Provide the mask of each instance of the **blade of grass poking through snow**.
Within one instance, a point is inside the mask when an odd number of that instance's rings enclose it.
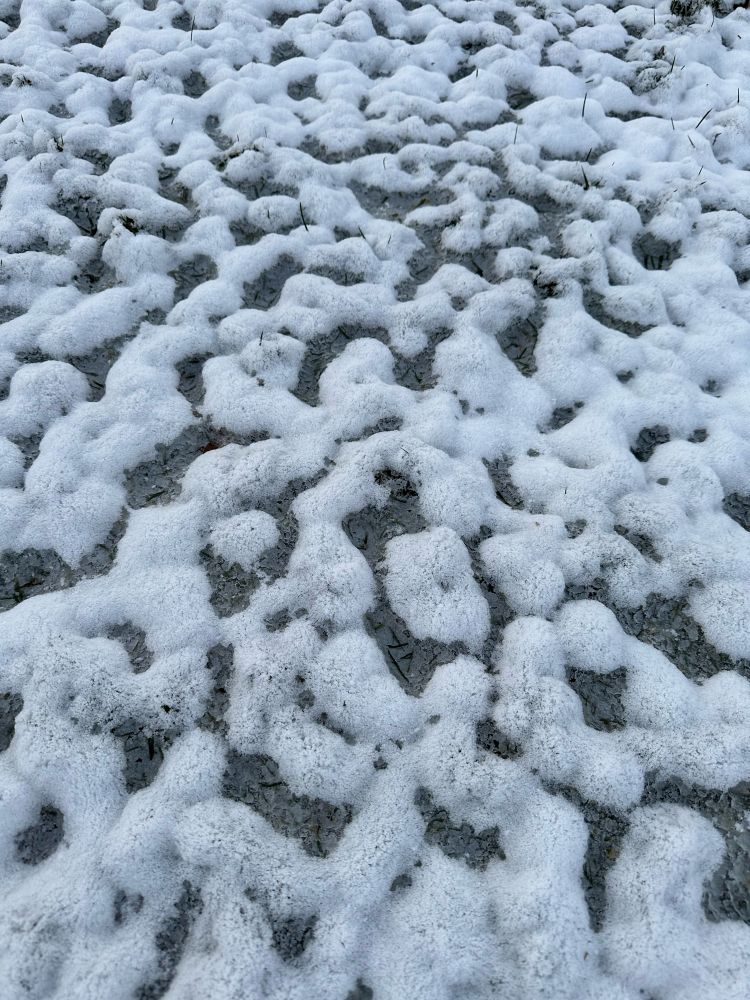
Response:
[[[582,165],[581,166],[581,171],[583,176],[584,186],[584,190],[588,190],[590,186],[587,176],[584,169]]]
[[[588,92],[586,91],[584,96],[581,115],[582,119],[585,115],[586,102],[587,100]]]
[[[299,209],[302,222],[306,231],[309,232],[309,228],[305,218],[302,205],[300,201],[299,205]]]
[[[698,122],[696,126],[695,125],[696,129],[700,127],[700,126],[712,111],[714,109],[710,107]]]

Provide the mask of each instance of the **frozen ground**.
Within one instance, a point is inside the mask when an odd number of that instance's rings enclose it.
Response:
[[[750,12],[696,2],[388,0],[0,0],[0,872],[0,996],[8,1000],[745,1000],[750,994],[750,75]]]

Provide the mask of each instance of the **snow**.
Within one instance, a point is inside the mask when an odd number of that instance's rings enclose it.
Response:
[[[0,0],[0,880],[0,994],[10,1000],[247,1000],[451,1000],[642,1000],[743,1000],[749,993],[750,575],[750,138],[750,12],[729,3],[411,0]]]

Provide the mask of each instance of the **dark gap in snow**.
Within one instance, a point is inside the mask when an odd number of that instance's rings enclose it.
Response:
[[[303,56],[303,52],[290,40],[285,40],[275,45],[272,51],[270,59],[270,65],[275,66],[286,61]]]
[[[388,345],[388,335],[386,329],[341,325],[330,333],[316,338],[308,343],[299,369],[297,385],[293,393],[309,405],[319,405],[319,381],[328,364],[344,351],[348,343],[360,338],[373,338]],[[415,355],[408,357],[392,350],[394,358],[393,369],[395,382],[414,391],[420,391],[434,386],[435,382],[432,369],[436,346],[450,335],[451,330],[438,330],[430,336],[428,345]],[[394,421],[398,419],[395,415],[385,419]]]
[[[111,100],[108,111],[109,119],[111,126],[123,124],[131,120],[132,116],[132,105],[130,100],[115,97]]]
[[[396,354],[394,366],[394,376],[397,383],[413,391],[422,391],[434,387],[438,382],[433,370],[434,359],[437,346],[451,335],[452,331],[446,327],[431,332],[428,336],[428,344],[423,350],[412,356]]]
[[[604,733],[622,729],[626,726],[626,721],[622,698],[626,686],[627,674],[625,667],[604,674],[582,669],[567,667],[567,681],[579,697],[582,704],[585,724]]]
[[[373,990],[360,979],[357,979],[354,987],[350,990],[345,999],[346,1000],[373,1000],[374,996]]]
[[[489,608],[490,616],[490,631],[481,653],[481,659],[488,665],[491,661],[494,650],[506,626],[515,619],[516,615],[502,591],[498,589],[487,570],[481,558],[479,551],[479,544],[492,534],[486,528],[481,530],[479,535],[472,539],[465,540],[471,559],[473,574],[482,591],[483,596]]]
[[[511,109],[516,112],[520,111],[527,107],[531,104],[535,102],[536,98],[532,93],[522,88],[507,93],[507,102]]]
[[[124,535],[128,521],[128,513],[124,508],[120,515],[113,524],[105,538],[94,546],[94,548],[84,555],[78,567],[77,578],[87,578],[106,574],[111,570],[116,558],[119,543]]]
[[[296,101],[301,101],[307,98],[317,96],[316,87],[316,77],[313,75],[309,75],[299,80],[289,82],[287,86],[287,92],[290,98]]]
[[[206,669],[210,672],[212,685],[204,713],[196,722],[199,727],[224,736],[229,728],[224,718],[230,703],[229,688],[234,670],[234,650],[232,646],[219,644],[209,649],[206,660]]]
[[[165,919],[156,935],[155,943],[158,951],[158,972],[152,981],[140,987],[135,995],[137,1000],[159,1000],[168,990],[183,954],[189,936],[196,919],[203,909],[203,903],[199,889],[186,880],[183,884],[181,894],[174,904],[172,913]]]
[[[722,507],[725,513],[737,523],[746,531],[750,531],[750,494],[746,494],[735,492],[724,496],[722,503]]]
[[[60,194],[54,206],[56,212],[72,221],[86,236],[96,236],[97,226],[102,207],[95,198],[80,194],[67,196]]]
[[[244,219],[239,219],[229,224],[229,228],[236,245],[239,246],[251,245],[256,243],[266,235],[265,231],[255,226]]]
[[[172,27],[185,32],[190,32],[193,21],[192,15],[188,10],[183,8],[180,12],[173,17],[171,23]]]
[[[15,721],[23,706],[23,697],[18,693],[6,691],[0,693],[0,752],[7,750],[11,743],[15,732]]]
[[[431,638],[416,639],[404,621],[393,610],[387,602],[384,592],[380,589],[378,606],[365,614],[365,629],[376,641],[384,657],[389,670],[407,694],[418,697],[423,693],[438,666],[451,662],[458,654],[468,652],[461,644],[445,644]]]
[[[652,593],[648,597],[643,607],[635,609],[612,608],[625,631],[662,652],[689,679],[699,682],[725,670],[735,670],[750,679],[750,662],[744,659],[734,660],[726,654],[718,651],[706,638],[701,627],[687,612],[688,600],[684,597],[668,597]]]
[[[114,286],[117,282],[114,270],[104,262],[101,256],[101,248],[97,248],[96,255],[80,267],[74,277],[73,284],[82,294],[92,294]]]
[[[584,584],[568,584],[565,589],[565,600],[597,600],[612,610],[624,632],[662,652],[688,679],[699,683],[722,671],[734,670],[750,680],[750,660],[742,658],[736,660],[716,649],[707,639],[700,625],[688,613],[688,596],[669,597],[651,592],[642,605],[636,608],[621,607],[611,600],[606,580],[600,576]]]
[[[210,602],[218,617],[223,618],[228,617],[246,609],[253,594],[260,582],[257,574],[254,570],[248,571],[236,563],[230,564],[214,551],[210,545],[200,551],[201,564],[208,577],[211,588]]]
[[[347,287],[361,283],[366,282],[366,275],[355,268],[348,270],[345,265],[338,265],[326,263],[314,263],[306,269],[306,273],[313,274],[327,279],[338,285]]]
[[[517,759],[523,755],[523,750],[521,746],[501,731],[492,718],[486,718],[477,723],[477,745],[488,752],[506,760],[512,760]]]
[[[51,804],[46,804],[41,807],[38,820],[15,836],[15,843],[17,856],[22,863],[28,865],[38,865],[54,854],[62,841],[64,832],[64,820],[63,813]]]
[[[212,258],[204,254],[197,254],[196,256],[184,262],[174,271],[170,272],[170,276],[175,279],[174,304],[188,297],[193,290],[199,285],[216,278],[218,272],[215,263]]]
[[[465,821],[459,825],[451,817],[447,809],[434,803],[431,793],[424,787],[416,792],[415,803],[426,825],[424,838],[427,843],[438,847],[447,857],[464,862],[470,868],[483,870],[494,860],[505,860],[505,854],[500,844],[498,827],[494,826],[477,832],[472,825]]]
[[[19,26],[21,22],[20,8],[21,6],[20,2],[15,5],[9,3],[6,10],[1,19],[7,26],[9,29],[9,33],[15,31]]]
[[[118,926],[125,924],[133,915],[137,915],[142,909],[144,898],[140,893],[129,894],[124,889],[119,889],[115,894],[113,901],[113,920],[115,925]]]
[[[208,87],[207,81],[201,72],[196,70],[191,70],[189,74],[183,79],[183,88],[185,95],[191,98],[198,98],[207,91]]]
[[[79,40],[99,48],[103,48],[112,32],[119,27],[120,22],[112,18],[107,18],[107,23],[105,27],[99,31]]]
[[[128,655],[133,673],[141,673],[146,671],[151,667],[153,660],[153,654],[147,645],[145,631],[130,622],[125,622],[110,627],[107,632],[107,638],[118,641],[124,648]]]
[[[335,849],[353,815],[351,805],[338,806],[321,799],[293,793],[280,775],[278,764],[270,756],[257,754],[247,755],[230,750],[227,755],[227,763],[223,781],[223,794],[227,797],[244,803],[260,814],[278,833],[298,840],[305,852],[314,857],[326,857]]]
[[[548,432],[560,429],[570,423],[577,415],[580,409],[584,406],[583,402],[576,401],[574,404],[567,406],[559,406],[554,409],[548,424],[545,430]]]
[[[651,770],[647,774],[641,806],[667,802],[694,809],[710,821],[724,839],[725,853],[721,863],[704,885],[703,909],[707,918],[712,921],[735,920],[750,924],[750,830],[747,823],[747,817],[750,810],[750,782],[744,781],[727,790],[705,788],[682,780],[676,777],[663,775]]]
[[[282,255],[274,265],[266,270],[256,279],[252,282],[245,282],[243,286],[244,290],[243,304],[247,308],[268,310],[278,302],[287,279],[300,272],[301,268],[291,256]]]
[[[400,221],[411,212],[420,207],[431,207],[448,204],[454,197],[453,191],[443,186],[421,187],[408,192],[390,190],[355,181],[350,184],[349,189],[355,196],[363,208],[373,217]],[[414,227],[421,239],[422,227]],[[434,230],[435,239],[439,239],[440,231]],[[424,226],[425,233],[434,232]]]
[[[641,462],[647,462],[651,457],[658,446],[669,442],[671,438],[669,429],[663,425],[656,425],[649,427],[645,427],[641,429],[635,442],[631,449],[632,454]]]
[[[633,247],[636,258],[647,270],[668,270],[679,255],[679,244],[673,244],[653,236],[647,233],[643,233],[634,240]]]
[[[521,374],[528,377],[534,374],[537,370],[535,352],[541,319],[539,311],[527,318],[516,320],[495,335],[502,350],[513,363]]]
[[[100,175],[106,173],[113,160],[112,156],[100,149],[92,148],[81,151],[76,154],[79,158],[91,163],[95,168],[95,175]]]
[[[658,563],[662,561],[662,557],[659,553],[653,540],[645,534],[640,533],[621,524],[614,524],[614,531],[629,542],[642,555],[646,558]]]
[[[588,289],[584,289],[583,298],[584,307],[590,316],[605,327],[623,333],[632,338],[637,338],[650,329],[650,327],[621,317],[615,316],[607,310],[602,296]]]
[[[365,626],[380,648],[389,669],[407,693],[417,697],[422,694],[437,667],[452,660],[464,648],[458,644],[446,645],[430,638],[419,640],[414,637],[406,624],[389,605],[380,576],[380,567],[387,541],[399,535],[423,531],[427,525],[419,508],[417,489],[407,477],[395,470],[383,469],[376,474],[376,481],[390,491],[389,502],[381,509],[369,506],[348,516],[343,522],[343,527],[352,544],[365,556],[378,581],[378,599],[376,607],[365,614]]]
[[[12,436],[7,439],[17,446],[23,455],[24,463],[24,469],[27,471],[36,460],[38,456],[43,435],[41,431],[29,435],[16,437]]]
[[[90,351],[85,355],[69,357],[65,359],[85,375],[89,383],[89,399],[96,402],[104,396],[107,376],[112,366],[119,357],[123,348],[130,338],[126,336],[120,338],[109,340]]]
[[[247,444],[258,440],[257,436],[236,435],[223,428],[215,428],[203,422],[192,423],[168,444],[160,443],[155,446],[155,457],[125,471],[125,483],[128,494],[128,503],[131,508],[137,509],[153,503],[164,504],[171,502],[180,494],[182,478],[190,464],[200,455],[232,443]]]
[[[0,610],[4,611],[31,597],[72,586],[75,579],[74,571],[54,550],[48,549],[41,550],[28,548],[20,552],[7,551],[0,554]]]
[[[178,362],[176,366],[179,375],[178,390],[194,407],[198,407],[203,401],[205,390],[202,373],[203,365],[210,356],[209,354],[200,354],[187,357]]]
[[[588,525],[585,519],[576,519],[565,524],[566,532],[570,538],[576,538],[580,536]]]
[[[574,805],[583,816],[588,830],[588,841],[581,874],[581,881],[588,910],[591,928],[597,933],[604,927],[607,902],[606,881],[608,872],[619,856],[623,839],[629,828],[629,820],[625,815],[583,798],[577,790],[571,787],[550,787],[551,794],[560,794]]]
[[[163,761],[165,752],[171,744],[175,734],[173,730],[163,730],[143,724],[132,718],[128,718],[111,728],[110,732],[121,741],[124,755],[123,777],[126,790],[130,795],[149,786],[156,777]]]
[[[318,916],[314,914],[310,916],[269,917],[272,931],[272,945],[284,961],[292,962],[301,956],[314,936],[314,931]]]
[[[524,509],[524,502],[519,490],[514,484],[511,473],[512,461],[506,456],[490,460],[483,459],[493,485],[497,498],[512,509],[519,510]]]

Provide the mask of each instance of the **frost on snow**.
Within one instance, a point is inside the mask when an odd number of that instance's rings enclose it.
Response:
[[[750,86],[750,12],[729,2],[531,0],[0,0],[0,996],[18,1000],[743,1000],[750,992]]]

